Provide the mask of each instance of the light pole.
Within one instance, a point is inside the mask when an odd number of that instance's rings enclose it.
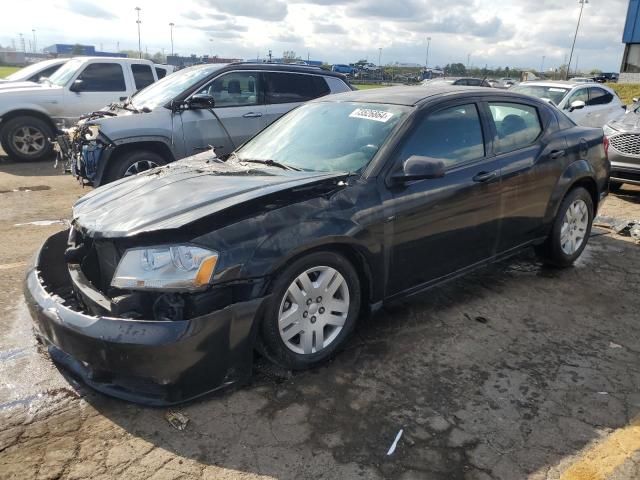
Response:
[[[565,80],[568,80],[570,67],[577,37],[578,33],[584,6],[585,4],[589,3],[588,0],[579,0],[578,2],[580,5],[580,11],[576,29],[574,37],[568,64],[567,65],[567,69],[566,73]]]
[[[214,57],[213,56],[213,52],[212,54],[213,48],[213,38],[211,37],[209,38],[210,44],[210,50],[209,55],[210,53],[210,58]]]
[[[141,40],[140,25],[142,23],[140,19],[140,14],[141,8],[139,7],[134,7],[137,12],[137,22],[136,20],[138,32],[139,53],[139,58],[142,58],[141,44]]]
[[[381,55],[382,49],[380,46],[379,51],[379,57],[378,66],[380,73],[380,79],[382,79],[382,75],[381,60]]]
[[[431,37],[427,37],[427,47],[426,56],[425,67],[425,71],[428,67],[429,57],[429,53],[430,47]]]
[[[468,52],[467,59],[467,70],[470,66],[470,58],[471,54],[469,53]]]
[[[173,22],[171,22],[169,23],[170,29],[171,47],[171,55],[174,56],[174,46],[173,33],[173,29],[175,25]]]
[[[540,73],[543,73],[544,69],[544,63],[546,56],[543,55],[542,58],[540,70]]]
[[[32,29],[33,39],[33,53],[35,53],[37,52],[36,41],[36,30],[34,29]]]

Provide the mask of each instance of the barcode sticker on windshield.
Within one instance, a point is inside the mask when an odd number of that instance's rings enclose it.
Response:
[[[554,92],[564,92],[567,90],[560,88],[555,88],[551,87],[550,89],[549,87],[549,91]]]
[[[393,113],[380,110],[368,109],[362,108],[358,108],[351,113],[348,117],[354,118],[358,118],[372,120],[380,122],[387,122],[393,115]]]

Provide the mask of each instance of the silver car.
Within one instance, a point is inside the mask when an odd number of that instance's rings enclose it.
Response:
[[[213,148],[217,156],[223,158],[268,125],[303,102],[329,94],[353,90],[344,75],[311,67],[276,64],[238,63],[222,65],[200,65],[181,70],[140,91],[125,101],[89,115],[72,128],[56,138],[58,157],[67,164],[74,175],[95,186],[100,185]]]

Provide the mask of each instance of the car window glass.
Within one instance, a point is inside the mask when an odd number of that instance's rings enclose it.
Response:
[[[51,67],[50,67],[40,72],[29,79],[29,80],[34,82],[38,82],[40,78],[48,78],[60,68],[60,65],[56,65]]]
[[[292,103],[303,102],[329,94],[330,90],[326,82],[323,77],[316,75],[312,75],[288,73],[280,73],[270,72],[265,74],[266,80],[265,90],[266,94],[266,103],[271,104]]]
[[[481,124],[477,109],[474,104],[469,104],[448,108],[432,114],[420,121],[402,148],[400,156],[402,162],[413,155],[430,157],[443,160],[447,167],[484,157],[485,153]]]
[[[503,153],[519,149],[532,144],[540,134],[542,130],[537,108],[528,105],[512,103],[502,103],[490,102],[489,106],[492,117],[495,124],[498,135],[498,139],[494,147],[496,153]]]
[[[153,74],[150,66],[141,64],[132,64],[131,67],[134,78],[136,89],[137,90],[144,88],[154,82]]]
[[[207,94],[214,97],[216,107],[225,107],[248,106],[258,104],[258,74],[255,72],[230,72],[219,77],[199,91],[198,94]]]
[[[126,90],[124,75],[121,65],[114,63],[94,63],[87,66],[82,73],[78,76],[77,80],[82,80],[81,91],[86,92],[101,92],[124,91]]]
[[[155,69],[158,80],[159,80],[165,77],[167,72],[166,71],[165,69],[156,67]]]
[[[589,99],[588,96],[588,89],[586,88],[580,88],[580,89],[571,94],[571,95],[568,100],[565,108],[569,108],[572,103],[576,101],[581,101],[585,102],[586,105]]]
[[[324,77],[325,81],[326,81],[330,88],[332,93],[336,93],[352,91],[347,84],[339,78],[333,77]]]
[[[589,100],[586,105],[602,105],[610,103],[613,99],[613,95],[601,88],[593,87],[589,89]]]

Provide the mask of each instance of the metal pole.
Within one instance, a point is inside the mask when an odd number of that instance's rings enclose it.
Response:
[[[544,62],[546,57],[543,54],[542,58],[540,70],[540,73],[543,73],[544,69]]]
[[[579,16],[574,37],[568,64],[567,65],[565,80],[568,80],[570,67],[578,33],[584,6],[589,0],[579,0],[579,4],[581,5],[580,10]]]
[[[33,53],[35,53],[37,52],[36,39],[36,30],[34,29],[32,29],[33,37]]]
[[[427,37],[427,43],[428,41],[427,48],[425,65],[425,69],[429,68],[428,67],[429,57],[430,45],[431,37]]]
[[[379,76],[380,74],[380,78],[382,81],[382,75],[381,60],[381,56],[382,48],[379,48],[379,56],[378,67],[380,71]]]
[[[141,40],[140,25],[141,24],[140,15],[141,8],[139,7],[134,7],[137,12],[137,22],[136,20],[138,32],[139,53],[139,58],[142,58],[141,44]]]
[[[174,47],[173,32],[173,28],[175,24],[172,22],[170,23],[169,24],[170,28],[171,46],[171,55],[174,56]]]

